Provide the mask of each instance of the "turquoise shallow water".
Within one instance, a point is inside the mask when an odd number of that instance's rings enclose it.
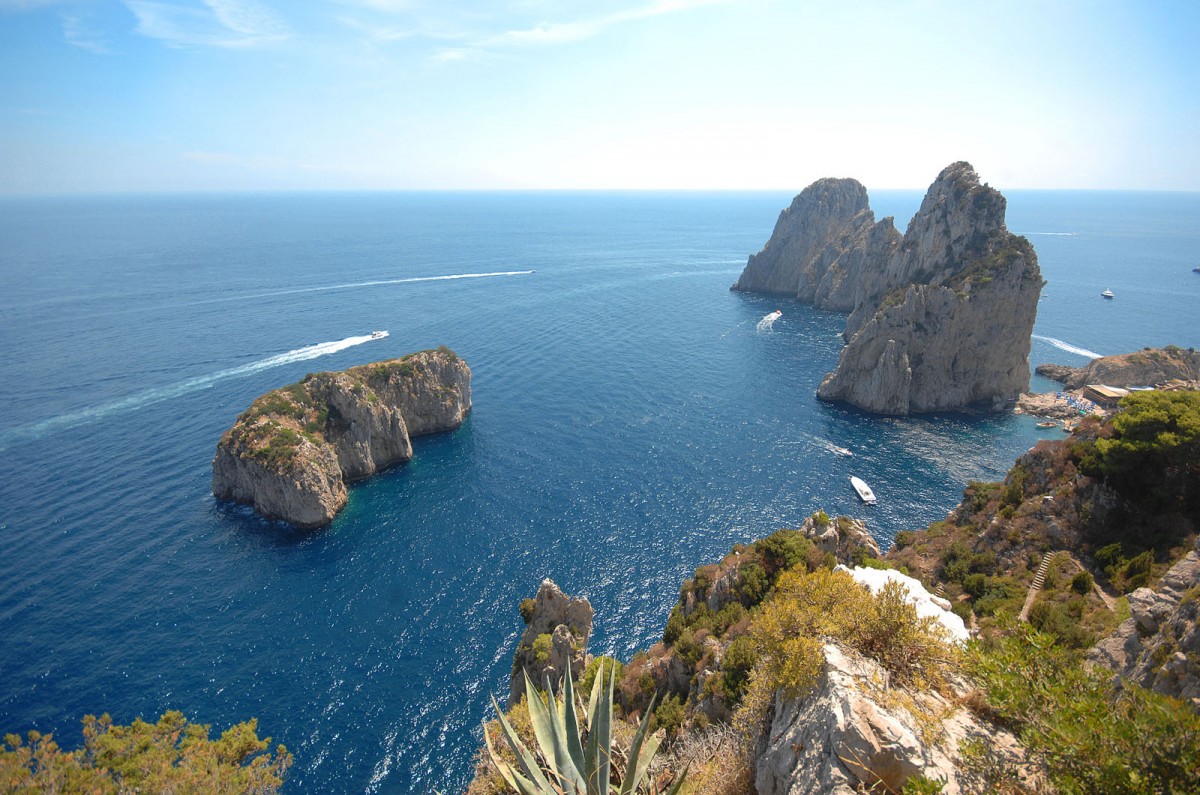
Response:
[[[956,503],[967,478],[997,478],[1043,431],[1018,417],[881,419],[814,401],[815,386],[836,360],[843,317],[773,298],[729,293],[748,253],[759,250],[790,195],[760,194],[435,194],[143,197],[0,200],[0,540],[0,728],[52,731],[74,744],[82,714],[107,710],[120,722],[176,708],[219,728],[250,715],[296,754],[291,791],[455,792],[466,780],[489,693],[506,693],[511,650],[522,624],[515,606],[548,575],[598,609],[593,649],[627,656],[657,637],[683,576],[731,546],[799,521],[817,508],[863,517],[882,541],[939,518]],[[474,412],[462,429],[417,441],[415,461],[355,487],[348,509],[327,530],[301,533],[212,500],[209,465],[217,438],[254,396],[319,369],[336,369],[441,344],[455,348],[474,368]],[[1190,194],[1011,192],[1008,225],[1035,243],[1048,284],[1040,309],[1032,360],[1082,364],[1081,350],[1110,354],[1165,343],[1200,345],[1194,309],[1200,293],[1200,197]],[[902,228],[921,199],[916,191],[872,194],[877,215],[896,214]],[[861,507],[846,480],[862,475],[881,498],[875,509]],[[755,325],[775,308],[784,313],[767,333]],[[357,340],[375,328],[391,331],[384,341]]]

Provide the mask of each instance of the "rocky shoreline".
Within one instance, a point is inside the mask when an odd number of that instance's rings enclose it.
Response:
[[[216,498],[251,505],[262,516],[287,522],[301,528],[315,528],[329,523],[348,501],[346,484],[412,459],[411,437],[453,429],[461,425],[471,408],[470,369],[454,352],[444,347],[335,372],[309,374],[304,380],[258,397],[221,438],[212,463],[212,492]]]

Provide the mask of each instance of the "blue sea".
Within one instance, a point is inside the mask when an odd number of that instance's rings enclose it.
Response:
[[[626,657],[657,639],[684,577],[732,546],[799,523],[816,509],[862,517],[881,542],[945,516],[969,479],[999,479],[1018,455],[1049,432],[1018,416],[879,418],[814,400],[815,387],[836,362],[845,317],[778,298],[729,292],[748,255],[760,249],[791,196],[785,193],[420,193],[0,199],[0,732],[52,731],[67,747],[80,743],[82,715],[107,711],[120,723],[178,708],[217,731],[250,716],[295,754],[289,792],[458,792],[466,784],[491,693],[503,697],[521,621],[516,607],[547,576],[597,608],[592,650]],[[210,464],[219,436],[255,396],[315,371],[342,368],[445,343],[472,366],[474,411],[458,431],[416,440],[414,461],[355,486],[347,509],[325,530],[301,532],[212,499]],[[1082,365],[1089,357],[1166,344],[1200,346],[1200,194],[1009,191],[1009,228],[1031,238],[1047,281],[1035,331],[1032,361]],[[921,192],[872,192],[872,206],[904,229]],[[862,507],[847,481],[852,473],[871,483],[881,503]],[[783,315],[766,329],[759,322],[777,308]]]

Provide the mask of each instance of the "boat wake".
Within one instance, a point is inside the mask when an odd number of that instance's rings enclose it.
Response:
[[[1071,344],[1059,339],[1051,337],[1039,335],[1032,335],[1034,339],[1037,339],[1048,343],[1055,347],[1065,351],[1093,359],[1101,358],[1102,354],[1080,347]]]
[[[195,391],[208,388],[221,381],[245,376],[275,367],[325,356],[387,336],[387,332],[378,331],[367,335],[353,336],[341,340],[319,343],[299,348],[240,366],[197,377],[172,385],[149,390],[110,402],[82,409],[9,430],[0,435],[0,450],[5,449],[13,440],[39,438],[53,432],[93,422],[113,414],[176,398]]]
[[[533,274],[534,270],[476,273],[470,273],[377,280],[263,292],[247,295],[226,297],[218,300],[225,301],[249,300],[267,297],[365,288],[369,287],[428,282],[491,278],[517,276]]]
[[[802,433],[801,435],[808,444],[839,456],[850,457],[854,455],[852,451],[846,448],[838,446],[829,440],[820,437]]]
[[[756,330],[763,333],[772,331],[775,322],[783,314],[779,309],[766,315],[756,323]]]

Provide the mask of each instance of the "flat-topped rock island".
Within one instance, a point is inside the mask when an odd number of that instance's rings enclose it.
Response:
[[[300,382],[269,392],[256,399],[221,438],[212,464],[214,497],[250,505],[262,516],[287,522],[303,529],[327,525],[348,501],[347,484],[412,459],[411,437],[458,428],[471,410],[470,369],[453,351],[443,347],[339,371],[310,374]]]

